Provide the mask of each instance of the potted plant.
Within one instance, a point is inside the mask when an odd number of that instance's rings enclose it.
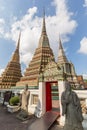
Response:
[[[15,97],[11,97],[9,101],[9,105],[7,105],[8,111],[12,113],[18,111],[20,108],[20,100],[18,96],[13,96]]]
[[[15,97],[11,97],[9,101],[9,103],[11,106],[15,105],[13,106],[18,105],[19,105],[19,97],[17,96],[13,96]]]

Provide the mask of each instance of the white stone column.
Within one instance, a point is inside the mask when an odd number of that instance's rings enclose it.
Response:
[[[61,99],[61,95],[62,93],[65,89],[65,85],[66,81],[60,80],[58,82],[59,97],[59,101],[60,109],[60,118],[59,122],[61,126],[63,126],[65,122],[65,116],[62,116],[62,110]]]
[[[46,89],[45,82],[39,82],[39,97],[38,102],[36,115],[37,117],[41,117],[46,111]]]

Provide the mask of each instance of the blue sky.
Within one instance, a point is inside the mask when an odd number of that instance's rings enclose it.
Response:
[[[58,52],[58,45],[59,33],[61,37],[61,38],[65,51],[67,57],[69,61],[70,61],[74,64],[75,68],[77,74],[81,74],[85,76],[87,75],[87,0],[78,0],[80,1],[72,0],[4,0],[6,1],[0,0],[0,74],[4,70],[7,64],[10,60],[13,52],[14,52],[18,38],[20,30],[21,30],[21,41],[20,46],[21,66],[22,70],[24,71],[26,67],[29,63],[32,58],[33,55],[35,50],[38,45],[38,41],[41,33],[42,21],[43,7],[45,7],[46,17],[46,22],[47,32],[49,39],[51,47],[52,48],[55,55],[56,60],[57,60]]]

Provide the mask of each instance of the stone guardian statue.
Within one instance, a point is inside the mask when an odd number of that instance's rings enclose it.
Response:
[[[62,111],[62,115],[65,115],[65,124],[63,130],[83,130],[82,123],[83,120],[81,107],[79,98],[78,98],[77,94],[73,91],[72,92],[71,87],[69,83],[67,82],[65,87],[65,91],[62,93],[61,97]]]
[[[26,83],[26,85],[23,92],[21,96],[21,110],[17,116],[18,119],[20,119],[24,121],[24,120],[28,119],[28,114],[29,116],[28,111],[28,105],[30,92],[28,90],[28,85]]]
[[[21,104],[22,102],[21,106],[21,110],[22,109],[28,112],[28,108],[29,96],[30,94],[28,90],[28,85],[26,85],[22,94],[21,101],[22,99]]]

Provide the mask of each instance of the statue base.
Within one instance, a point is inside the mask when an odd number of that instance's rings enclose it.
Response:
[[[17,118],[23,121],[28,120],[29,119],[29,115],[27,111],[23,110],[22,110],[18,113]]]

